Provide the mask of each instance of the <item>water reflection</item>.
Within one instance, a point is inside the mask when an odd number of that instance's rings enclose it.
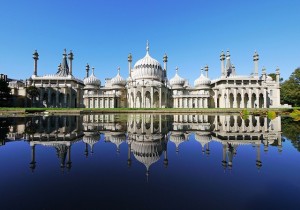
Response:
[[[277,147],[279,154],[283,150],[282,146],[281,129],[281,116],[271,120],[265,117],[257,116],[251,116],[245,120],[238,115],[172,115],[133,114],[129,115],[95,115],[73,116],[40,116],[21,118],[11,118],[1,119],[1,137],[2,145],[12,141],[24,140],[28,142],[31,149],[31,161],[28,166],[34,171],[38,164],[36,156],[36,145],[55,148],[56,154],[59,159],[61,170],[70,170],[72,166],[72,145],[81,141],[86,145],[82,149],[82,153],[87,157],[94,152],[94,147],[100,141],[102,134],[105,142],[114,144],[116,153],[121,153],[120,145],[127,144],[127,164],[131,168],[133,158],[145,166],[145,172],[148,177],[152,165],[156,163],[163,158],[162,162],[165,167],[169,165],[168,152],[173,152],[180,153],[180,147],[188,141],[193,140],[198,141],[202,148],[201,152],[209,157],[211,152],[220,152],[218,151],[211,151],[210,145],[213,141],[222,144],[222,157],[220,167],[231,170],[234,164],[234,159],[237,155],[238,147],[245,145],[251,145],[256,148],[255,164],[258,169],[262,167],[261,153],[261,145],[263,145],[263,150],[267,153],[270,146]],[[175,151],[168,151],[168,145],[173,144],[177,147]]]

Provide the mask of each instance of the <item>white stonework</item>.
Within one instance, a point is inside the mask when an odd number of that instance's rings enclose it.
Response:
[[[276,79],[274,80],[266,74],[266,70],[263,67],[261,77],[258,73],[258,64],[259,56],[256,51],[253,56],[254,66],[253,73],[248,76],[238,75],[234,66],[231,62],[230,54],[227,50],[226,55],[222,52],[220,56],[221,66],[221,77],[210,81],[208,74],[209,67],[207,65],[202,69],[199,77],[194,82],[194,86],[190,85],[187,80],[179,76],[177,67],[175,77],[168,80],[167,75],[167,66],[168,58],[166,53],[163,58],[164,67],[156,60],[150,56],[149,49],[149,45],[147,42],[146,55],[142,59],[138,60],[132,69],[132,54],[128,55],[128,66],[129,76],[125,80],[120,74],[120,67],[116,76],[112,78],[106,78],[104,84],[96,76],[94,71],[89,75],[90,66],[86,65],[86,76],[83,81],[75,78],[72,74],[72,68],[73,52],[68,53],[69,65],[66,52],[64,52],[62,62],[57,73],[53,75],[37,76],[37,65],[38,55],[36,51],[33,55],[35,62],[33,75],[27,82],[24,87],[11,83],[10,85],[14,94],[18,94],[19,89],[22,94],[26,95],[26,86],[35,86],[39,88],[40,96],[34,100],[32,106],[43,107],[74,107],[97,108],[163,108],[167,107],[180,108],[270,108],[281,107],[280,100],[280,74],[279,69],[276,69]]]

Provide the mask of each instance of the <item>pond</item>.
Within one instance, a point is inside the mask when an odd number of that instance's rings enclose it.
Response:
[[[260,116],[250,116],[244,119],[237,115],[164,115],[142,114],[114,115],[55,116],[40,116],[0,118],[1,130],[0,165],[1,169],[0,180],[1,209],[165,209],[298,209],[300,202],[299,196],[300,190],[299,176],[300,172],[300,123],[290,118],[277,117],[273,119]]]

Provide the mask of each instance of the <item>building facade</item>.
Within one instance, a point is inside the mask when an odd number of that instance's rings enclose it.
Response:
[[[86,64],[86,75],[83,81],[74,77],[72,73],[72,66],[73,54],[71,50],[68,56],[65,49],[62,61],[59,65],[57,73],[52,75],[37,76],[37,63],[39,56],[37,52],[33,53],[34,65],[34,74],[22,85],[17,86],[24,88],[30,86],[34,86],[39,90],[39,95],[34,98],[32,106],[39,107],[71,107],[100,108],[211,108],[273,108],[280,107],[280,71],[278,67],[276,70],[276,77],[274,81],[272,77],[267,75],[265,67],[259,76],[258,68],[259,55],[255,52],[253,57],[254,69],[251,75],[244,76],[238,75],[234,66],[231,62],[231,57],[229,51],[221,53],[220,57],[221,65],[221,77],[210,81],[208,74],[209,68],[207,65],[202,69],[199,77],[195,79],[193,86],[189,84],[187,80],[181,77],[177,68],[174,76],[169,80],[167,76],[167,66],[168,58],[166,54],[163,57],[163,66],[155,59],[150,56],[149,45],[147,41],[146,55],[135,63],[132,68],[132,54],[128,55],[128,78],[124,79],[120,74],[120,67],[116,76],[112,78],[106,78],[103,85],[100,79],[96,77],[94,67],[90,75],[90,66]],[[10,85],[13,89],[14,93],[17,93],[16,86],[12,81]]]

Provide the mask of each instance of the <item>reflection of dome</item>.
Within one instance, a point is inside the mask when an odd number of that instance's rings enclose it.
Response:
[[[148,170],[151,165],[159,160],[163,150],[162,145],[159,141],[146,142],[134,141],[132,143],[132,147],[133,153],[135,157],[138,161],[142,163],[146,166],[148,172]]]
[[[211,139],[210,132],[196,132],[195,135],[195,139],[201,144],[202,148],[208,143],[212,140]]]
[[[126,140],[126,135],[124,134],[119,134],[117,135],[111,135],[110,139],[110,143],[111,142],[117,146],[117,152],[119,152],[119,148],[122,143]]]
[[[183,86],[185,84],[186,80],[178,75],[178,66],[176,69],[176,73],[174,77],[169,80],[171,81],[169,81],[171,86]]]
[[[101,84],[100,80],[94,75],[94,67],[92,70],[92,73],[89,77],[85,78],[83,82],[84,82],[84,85],[88,86],[86,85],[96,86],[100,86]]]
[[[111,79],[111,82],[112,86],[124,86],[126,85],[126,81],[125,79],[121,77],[120,72],[120,68],[118,68],[118,73],[115,77]]]
[[[91,149],[91,152],[93,152],[93,148],[94,144],[96,144],[100,139],[100,134],[92,132],[91,133],[89,132],[85,132],[85,135],[83,137],[83,142],[89,145]]]
[[[196,87],[209,86],[211,83],[210,79],[203,75],[202,71],[200,77],[195,80],[194,82],[194,86]]]
[[[137,61],[132,72],[132,78],[135,79],[151,79],[161,81],[163,78],[164,74],[161,66],[160,63],[149,55],[149,47],[147,42],[147,49],[146,47],[147,52],[145,57]]]
[[[172,132],[169,139],[170,139],[170,141],[174,143],[176,146],[176,152],[179,152],[179,145],[187,140],[185,137],[186,136],[182,133],[174,133]]]

